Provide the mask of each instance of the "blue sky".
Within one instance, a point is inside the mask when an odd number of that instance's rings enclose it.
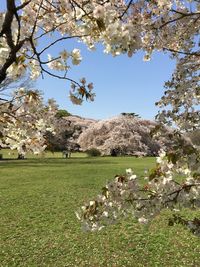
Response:
[[[46,76],[45,79],[39,79],[36,86],[44,92],[45,99],[53,97],[55,98],[61,108],[66,109],[71,113],[90,118],[95,118],[99,119],[111,117],[121,113],[122,112],[134,112],[138,114],[143,118],[148,119],[153,119],[157,112],[157,108],[155,107],[154,103],[159,100],[162,95],[164,90],[163,86],[165,81],[169,79],[175,66],[174,62],[166,55],[159,53],[154,53],[151,62],[143,62],[143,53],[139,52],[130,58],[125,55],[114,57],[103,53],[102,47],[98,46],[97,51],[93,52],[88,51],[83,45],[72,43],[70,45],[70,50],[75,44],[75,47],[81,48],[83,60],[79,66],[75,66],[69,71],[68,76],[76,80],[85,76],[88,82],[92,81],[94,84],[94,90],[96,94],[95,102],[91,103],[84,102],[82,106],[73,105],[68,98],[70,86],[70,83]],[[67,42],[65,48],[68,49]]]
[[[70,51],[74,48],[81,48],[83,60],[79,66],[75,66],[69,71],[68,76],[76,80],[85,77],[88,82],[93,82],[96,95],[95,101],[91,103],[84,102],[82,106],[73,105],[68,98],[70,87],[70,83],[65,81],[50,77],[46,74],[44,79],[40,78],[36,83],[36,88],[44,92],[45,99],[51,98],[55,98],[60,107],[67,110],[71,113],[90,118],[94,118],[101,119],[111,117],[119,114],[122,112],[134,112],[138,114],[143,118],[148,119],[153,119],[157,112],[157,108],[153,104],[160,99],[164,90],[163,86],[165,81],[169,79],[175,67],[174,62],[166,54],[158,53],[154,53],[151,62],[143,62],[143,52],[136,53],[132,58],[128,58],[125,54],[114,58],[110,55],[104,54],[101,45],[95,52],[91,52],[83,45],[74,41],[67,42],[59,44],[49,52],[55,57],[60,50],[66,49]],[[5,0],[0,5],[2,11],[5,7]],[[43,40],[41,47],[45,45],[47,41]]]

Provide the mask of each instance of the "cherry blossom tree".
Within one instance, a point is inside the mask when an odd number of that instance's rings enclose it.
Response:
[[[68,71],[71,65],[77,65],[83,60],[79,50],[75,47],[71,52],[65,49],[55,56],[49,55],[48,52],[50,48],[73,38],[83,42],[91,49],[95,49],[95,43],[102,42],[105,47],[105,52],[110,53],[115,56],[126,52],[130,56],[142,48],[146,54],[143,60],[149,60],[154,50],[169,51],[172,56],[176,57],[180,65],[188,66],[188,64],[199,66],[199,53],[197,44],[198,40],[194,37],[199,34],[199,1],[167,0],[107,1],[101,0],[97,1],[73,0],[24,0],[18,1],[10,0],[6,0],[7,8],[6,12],[2,12],[0,18],[0,60],[1,64],[0,75],[0,83],[8,76],[16,77],[22,75],[26,70],[30,70],[30,75],[34,79],[41,75],[47,74],[61,79],[65,79],[72,82],[72,89],[70,93],[71,99],[79,105],[82,101],[83,96],[93,101],[94,95],[91,91],[93,87],[92,83],[87,84],[85,78],[79,82],[71,80],[68,76]],[[48,40],[46,46],[42,47],[43,40]],[[189,71],[194,74],[195,70],[193,66]],[[52,69],[62,73],[61,75],[56,73]],[[179,74],[178,63],[177,70]],[[176,76],[174,83],[178,78]],[[185,76],[182,80],[187,79]]]
[[[92,148],[96,148],[100,151],[102,155],[111,155],[115,153],[117,155],[123,155],[148,156],[157,155],[160,148],[170,144],[170,140],[167,138],[160,138],[160,140],[154,140],[151,135],[151,130],[155,128],[156,124],[157,123],[145,120],[138,119],[129,114],[125,114],[105,120],[102,120],[92,124],[78,137],[78,142],[82,150],[85,151]]]
[[[61,118],[58,118],[56,113],[56,117],[54,120],[54,128],[56,129],[56,133],[48,132],[46,136],[47,144],[47,149],[51,150],[52,152],[57,151],[76,151],[80,148],[76,141],[77,137],[77,131],[79,135],[80,129],[80,128],[75,126],[71,121],[66,119],[65,117]]]
[[[176,127],[171,136],[174,140],[174,147],[162,152],[158,160],[156,169],[147,178],[147,184],[145,189],[140,189],[135,181],[135,176],[129,172],[124,178],[117,177],[111,186],[106,187],[105,192],[99,200],[92,201],[83,208],[83,215],[79,216],[87,225],[93,229],[99,228],[101,218],[116,218],[114,210],[126,211],[133,206],[135,211],[135,215],[140,221],[144,222],[153,216],[164,207],[172,208],[178,203],[191,207],[199,207],[200,197],[199,187],[200,171],[199,149],[181,137],[180,131],[184,133],[199,128],[199,104],[200,100],[199,73],[200,59],[199,40],[200,18],[200,4],[199,0],[110,0],[20,0],[6,0],[6,11],[0,13],[0,84],[7,78],[19,77],[28,70],[32,79],[46,74],[72,82],[70,94],[71,100],[77,104],[81,104],[84,98],[94,100],[93,84],[87,82],[85,78],[78,81],[71,80],[67,74],[71,65],[78,65],[82,59],[80,51],[76,48],[69,52],[66,48],[57,55],[49,55],[49,49],[54,46],[73,38],[86,44],[89,49],[94,50],[96,43],[103,43],[106,52],[116,56],[124,53],[131,57],[139,50],[145,51],[144,60],[150,60],[154,51],[168,52],[170,56],[176,60],[177,65],[170,81],[166,82],[166,91],[161,99],[157,104],[162,108],[157,117],[161,125],[157,134],[162,135],[163,124],[168,124]],[[173,179],[177,174],[182,175],[184,179],[180,184]],[[107,217],[108,208],[112,211]],[[197,219],[192,227],[200,222]],[[42,46],[44,38],[47,45]]]
[[[29,71],[31,79],[35,79],[41,75],[47,74],[60,79],[64,79],[72,82],[72,87],[70,93],[70,98],[74,103],[79,104],[82,102],[83,97],[93,101],[94,95],[91,91],[93,87],[92,83],[87,84],[84,78],[78,82],[71,79],[66,75],[70,67],[70,60],[72,65],[79,65],[82,59],[79,49],[75,48],[71,51],[62,50],[56,57],[54,57],[48,54],[49,49],[60,42],[74,38],[80,38],[86,35],[79,29],[79,24],[76,13],[77,8],[81,10],[79,7],[79,3],[67,1],[62,1],[34,0],[23,1],[6,0],[7,10],[0,13],[0,61],[1,65],[0,72],[0,84],[7,77],[17,78]],[[45,39],[49,39],[49,43],[43,48],[42,44]],[[61,75],[56,73],[50,70],[55,70],[62,73]],[[60,36],[56,39],[52,39],[56,35]]]
[[[8,103],[0,102],[0,111],[2,115],[0,119],[0,131],[1,135],[0,142],[0,147],[8,147],[13,150],[13,149],[17,149],[19,156],[19,158],[23,158],[27,152],[31,152],[35,154],[41,153],[46,147],[46,140],[45,136],[48,131],[54,134],[54,124],[55,116],[57,112],[57,106],[54,100],[49,100],[46,106],[41,95],[38,91],[34,90],[27,90],[24,88],[20,88],[12,93],[12,99]]]
[[[59,116],[63,114],[63,112],[61,113],[57,113],[54,122],[54,129],[55,127],[57,133],[53,134],[49,132],[47,135],[48,149],[53,150],[61,151],[64,150],[79,151],[80,147],[78,143],[78,139],[81,134],[86,131],[86,129],[96,122],[96,120],[92,119],[83,118],[79,116],[71,115],[70,115],[62,117]]]

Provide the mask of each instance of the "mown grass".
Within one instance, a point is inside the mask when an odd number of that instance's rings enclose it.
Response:
[[[92,198],[100,191],[101,187],[117,173],[123,173],[126,168],[130,167],[134,169],[136,173],[141,175],[146,167],[152,167],[155,162],[154,158],[137,159],[129,157],[119,158],[104,157],[100,158],[75,158],[67,159],[57,158],[53,159],[47,158],[32,158],[20,161],[14,160],[6,160],[0,161],[0,201],[1,205],[0,216],[0,266],[5,267],[21,266],[34,267],[48,266],[55,267],[131,267],[144,266],[151,267],[200,266],[200,239],[192,234],[186,229],[179,225],[168,227],[168,219],[171,215],[170,211],[165,211],[153,221],[150,227],[140,225],[131,218],[124,219],[115,225],[96,233],[83,233],[74,213],[85,201]],[[185,215],[192,216],[191,212],[184,210]]]
[[[62,151],[58,152],[56,152],[44,151],[44,152],[38,155],[37,154],[35,155],[31,153],[27,153],[25,157],[27,159],[33,159],[50,158],[54,159],[57,158],[63,158],[63,156]],[[4,160],[5,159],[17,159],[18,155],[18,154],[16,150],[5,149],[1,149],[3,150],[0,150],[0,154],[2,154]],[[74,158],[79,158],[86,157],[87,155],[86,153],[74,152],[72,154],[71,152],[71,157]]]

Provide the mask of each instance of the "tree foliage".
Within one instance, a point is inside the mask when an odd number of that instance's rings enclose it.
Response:
[[[130,116],[140,118],[139,114],[137,114],[133,112],[129,113],[125,112],[122,112],[121,115],[124,116],[128,116],[132,117]]]
[[[68,111],[63,109],[59,109],[56,114],[55,116],[58,118],[61,118],[66,117],[71,115]]]
[[[82,118],[78,116],[72,116],[70,115],[66,117],[65,116],[60,118],[56,116],[54,122],[54,129],[57,129],[56,130],[55,134],[50,132],[46,133],[46,138],[48,147],[47,148],[53,151],[62,151],[64,150],[79,151],[80,147],[78,143],[78,139],[82,132],[83,132],[88,128],[90,124],[94,124],[95,120]]]

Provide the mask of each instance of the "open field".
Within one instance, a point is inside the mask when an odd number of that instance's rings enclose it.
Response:
[[[149,228],[134,222],[132,218],[127,218],[97,233],[85,233],[81,231],[81,227],[74,213],[84,201],[90,199],[98,193],[103,185],[116,174],[123,173],[126,168],[132,168],[140,175],[146,167],[151,167],[156,163],[154,158],[139,159],[130,157],[116,158],[107,157],[97,158],[78,157],[79,153],[70,159],[62,159],[60,154],[56,154],[54,159],[48,154],[42,158],[31,158],[24,160],[0,160],[0,249],[0,266],[5,267],[21,266],[32,267],[41,267],[45,266],[56,267],[134,267],[140,266],[153,267],[179,267],[187,266],[200,267],[200,239],[181,226],[169,227],[167,220],[170,216],[170,211],[165,211],[153,221]],[[192,216],[191,212],[184,210],[185,215]],[[4,158],[11,157],[4,150]]]
[[[63,156],[62,152],[53,152],[53,153],[49,151],[44,151],[42,154],[36,155],[30,153],[26,154],[26,159],[32,159],[51,158],[53,159],[58,158],[63,158]],[[3,156],[3,159],[17,159],[18,155],[17,151],[15,150],[6,149],[2,149],[1,151],[0,149],[0,154],[4,155]],[[75,152],[71,154],[72,159],[73,158],[80,158],[85,157],[88,155],[85,153]]]

